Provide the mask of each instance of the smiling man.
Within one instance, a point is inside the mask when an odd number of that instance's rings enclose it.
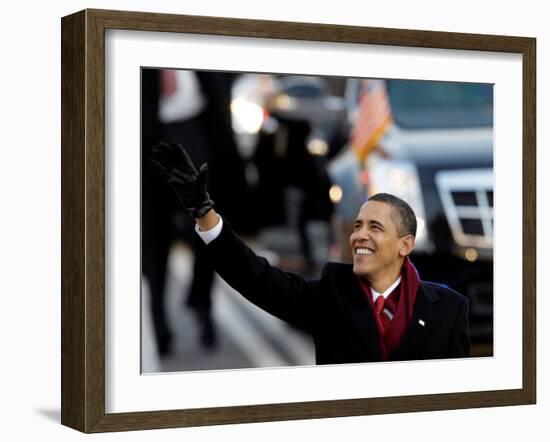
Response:
[[[254,304],[276,316],[309,332],[314,340],[317,364],[328,364],[399,360],[455,358],[469,356],[468,299],[442,285],[421,281],[409,257],[415,245],[416,218],[408,203],[388,193],[374,195],[360,209],[349,241],[353,254],[353,264],[326,263],[320,279],[309,281],[299,275],[285,272],[269,264],[266,259],[258,256],[237,237],[226,220],[217,214],[207,191],[207,166],[203,165],[198,172],[181,145],[163,143],[152,148],[152,163],[167,180],[185,208],[197,220],[195,246],[198,254],[209,262],[225,281]]]

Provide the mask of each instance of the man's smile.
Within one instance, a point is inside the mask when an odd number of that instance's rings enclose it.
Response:
[[[355,251],[355,255],[371,255],[375,252],[372,249],[364,247],[357,247],[353,250]]]

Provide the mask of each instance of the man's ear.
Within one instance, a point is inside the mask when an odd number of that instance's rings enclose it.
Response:
[[[412,251],[415,245],[415,238],[411,235],[406,235],[406,236],[402,238],[402,241],[401,246],[399,252],[402,257],[408,256]]]

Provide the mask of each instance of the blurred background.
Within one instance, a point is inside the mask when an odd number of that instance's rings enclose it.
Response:
[[[493,85],[468,83],[200,71],[142,68],[141,113],[142,141],[142,343],[142,373],[303,365],[314,365],[314,352],[311,338],[250,304],[214,274],[207,264],[196,260],[189,244],[195,223],[182,212],[172,191],[147,163],[148,149],[161,140],[184,144],[196,164],[210,163],[209,189],[218,211],[224,215],[249,246],[280,268],[315,279],[326,261],[352,262],[347,241],[357,212],[369,196],[379,192],[393,193],[410,203],[418,218],[417,244],[411,258],[423,279],[443,283],[469,297],[472,356],[492,356],[493,350]]]

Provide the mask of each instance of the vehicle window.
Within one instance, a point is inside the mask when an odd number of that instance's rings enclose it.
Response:
[[[312,85],[296,85],[287,88],[286,93],[290,96],[300,98],[316,98],[321,96],[323,91],[319,87]]]
[[[493,86],[489,84],[403,80],[387,80],[387,88],[396,125],[406,128],[425,128],[468,127],[493,126]]]

